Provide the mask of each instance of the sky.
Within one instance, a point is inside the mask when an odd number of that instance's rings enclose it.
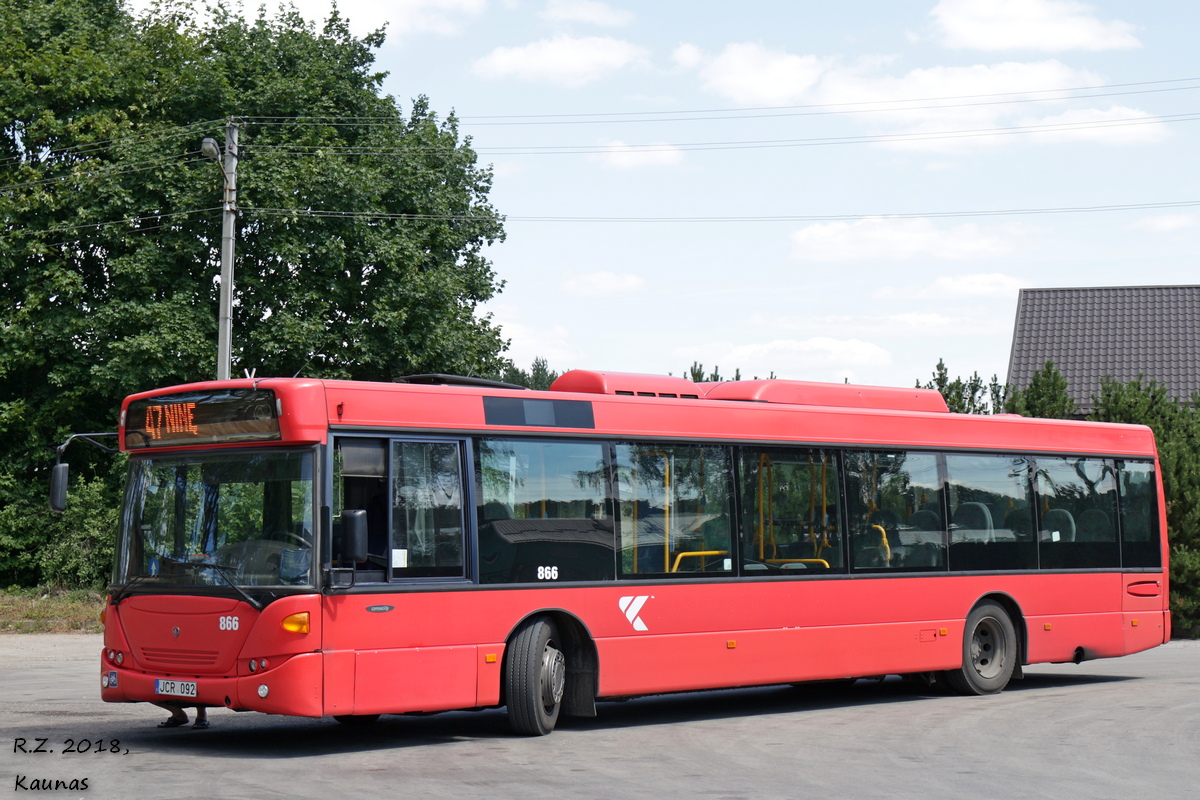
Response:
[[[940,358],[954,375],[1006,376],[1019,288],[1195,284],[1200,237],[1200,57],[1200,5],[1193,0],[881,0],[764,2],[544,0],[340,0],[339,9],[359,34],[387,25],[377,67],[389,73],[383,88],[406,108],[421,94],[440,115],[455,113],[483,163],[494,167],[493,205],[506,217],[507,239],[487,251],[505,288],[484,307],[510,341],[508,356],[525,369],[540,355],[551,367],[682,375],[695,362],[731,375],[902,386],[929,379]],[[329,0],[296,0],[297,9],[313,20],[328,14]]]

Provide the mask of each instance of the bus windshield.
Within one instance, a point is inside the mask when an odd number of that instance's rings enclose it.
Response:
[[[128,587],[134,582],[156,586],[313,586],[314,509],[313,504],[313,456],[311,451],[239,451],[232,453],[194,453],[131,459],[114,582]]]

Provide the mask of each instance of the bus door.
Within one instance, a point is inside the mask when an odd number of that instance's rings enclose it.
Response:
[[[470,576],[465,520],[468,443],[462,439],[355,436],[334,441],[334,521],[346,510],[360,509],[366,512],[368,534],[367,559],[354,565],[354,591],[334,593],[324,600],[330,623],[325,626],[326,679],[326,713],[357,715],[470,707],[476,705],[478,677],[474,646],[452,644],[464,640],[454,628],[469,623],[462,614],[449,613],[432,598],[447,596],[423,591],[465,586]]]

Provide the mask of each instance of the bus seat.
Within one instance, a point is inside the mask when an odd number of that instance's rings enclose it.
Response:
[[[1025,508],[1015,508],[1007,513],[1004,518],[1004,528],[1012,532],[1014,539],[1025,542],[1033,541],[1033,528],[1031,512]]]
[[[941,529],[941,522],[939,517],[934,511],[923,509],[913,513],[909,520],[909,525],[916,530],[925,531],[937,531]]]
[[[977,502],[963,502],[954,512],[953,522],[956,528],[953,538],[958,541],[994,541],[994,529],[990,511],[984,504]]]
[[[1076,541],[1097,542],[1112,542],[1116,541],[1115,531],[1108,515],[1102,510],[1093,508],[1086,510],[1080,514],[1077,524]]]
[[[870,513],[868,520],[868,525],[879,525],[889,532],[893,532],[898,529],[900,522],[900,518],[895,512],[884,509],[878,509]]]
[[[1043,514],[1041,520],[1041,540],[1048,542],[1074,542],[1076,537],[1076,523],[1070,512],[1064,509],[1051,509]]]

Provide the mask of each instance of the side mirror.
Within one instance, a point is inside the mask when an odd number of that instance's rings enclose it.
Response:
[[[56,463],[52,469],[49,503],[52,510],[59,513],[65,511],[68,489],[68,471],[69,465],[65,463]]]
[[[367,561],[368,548],[367,511],[360,509],[347,509],[342,512],[341,519],[341,547],[340,560],[345,564],[352,564]]]

